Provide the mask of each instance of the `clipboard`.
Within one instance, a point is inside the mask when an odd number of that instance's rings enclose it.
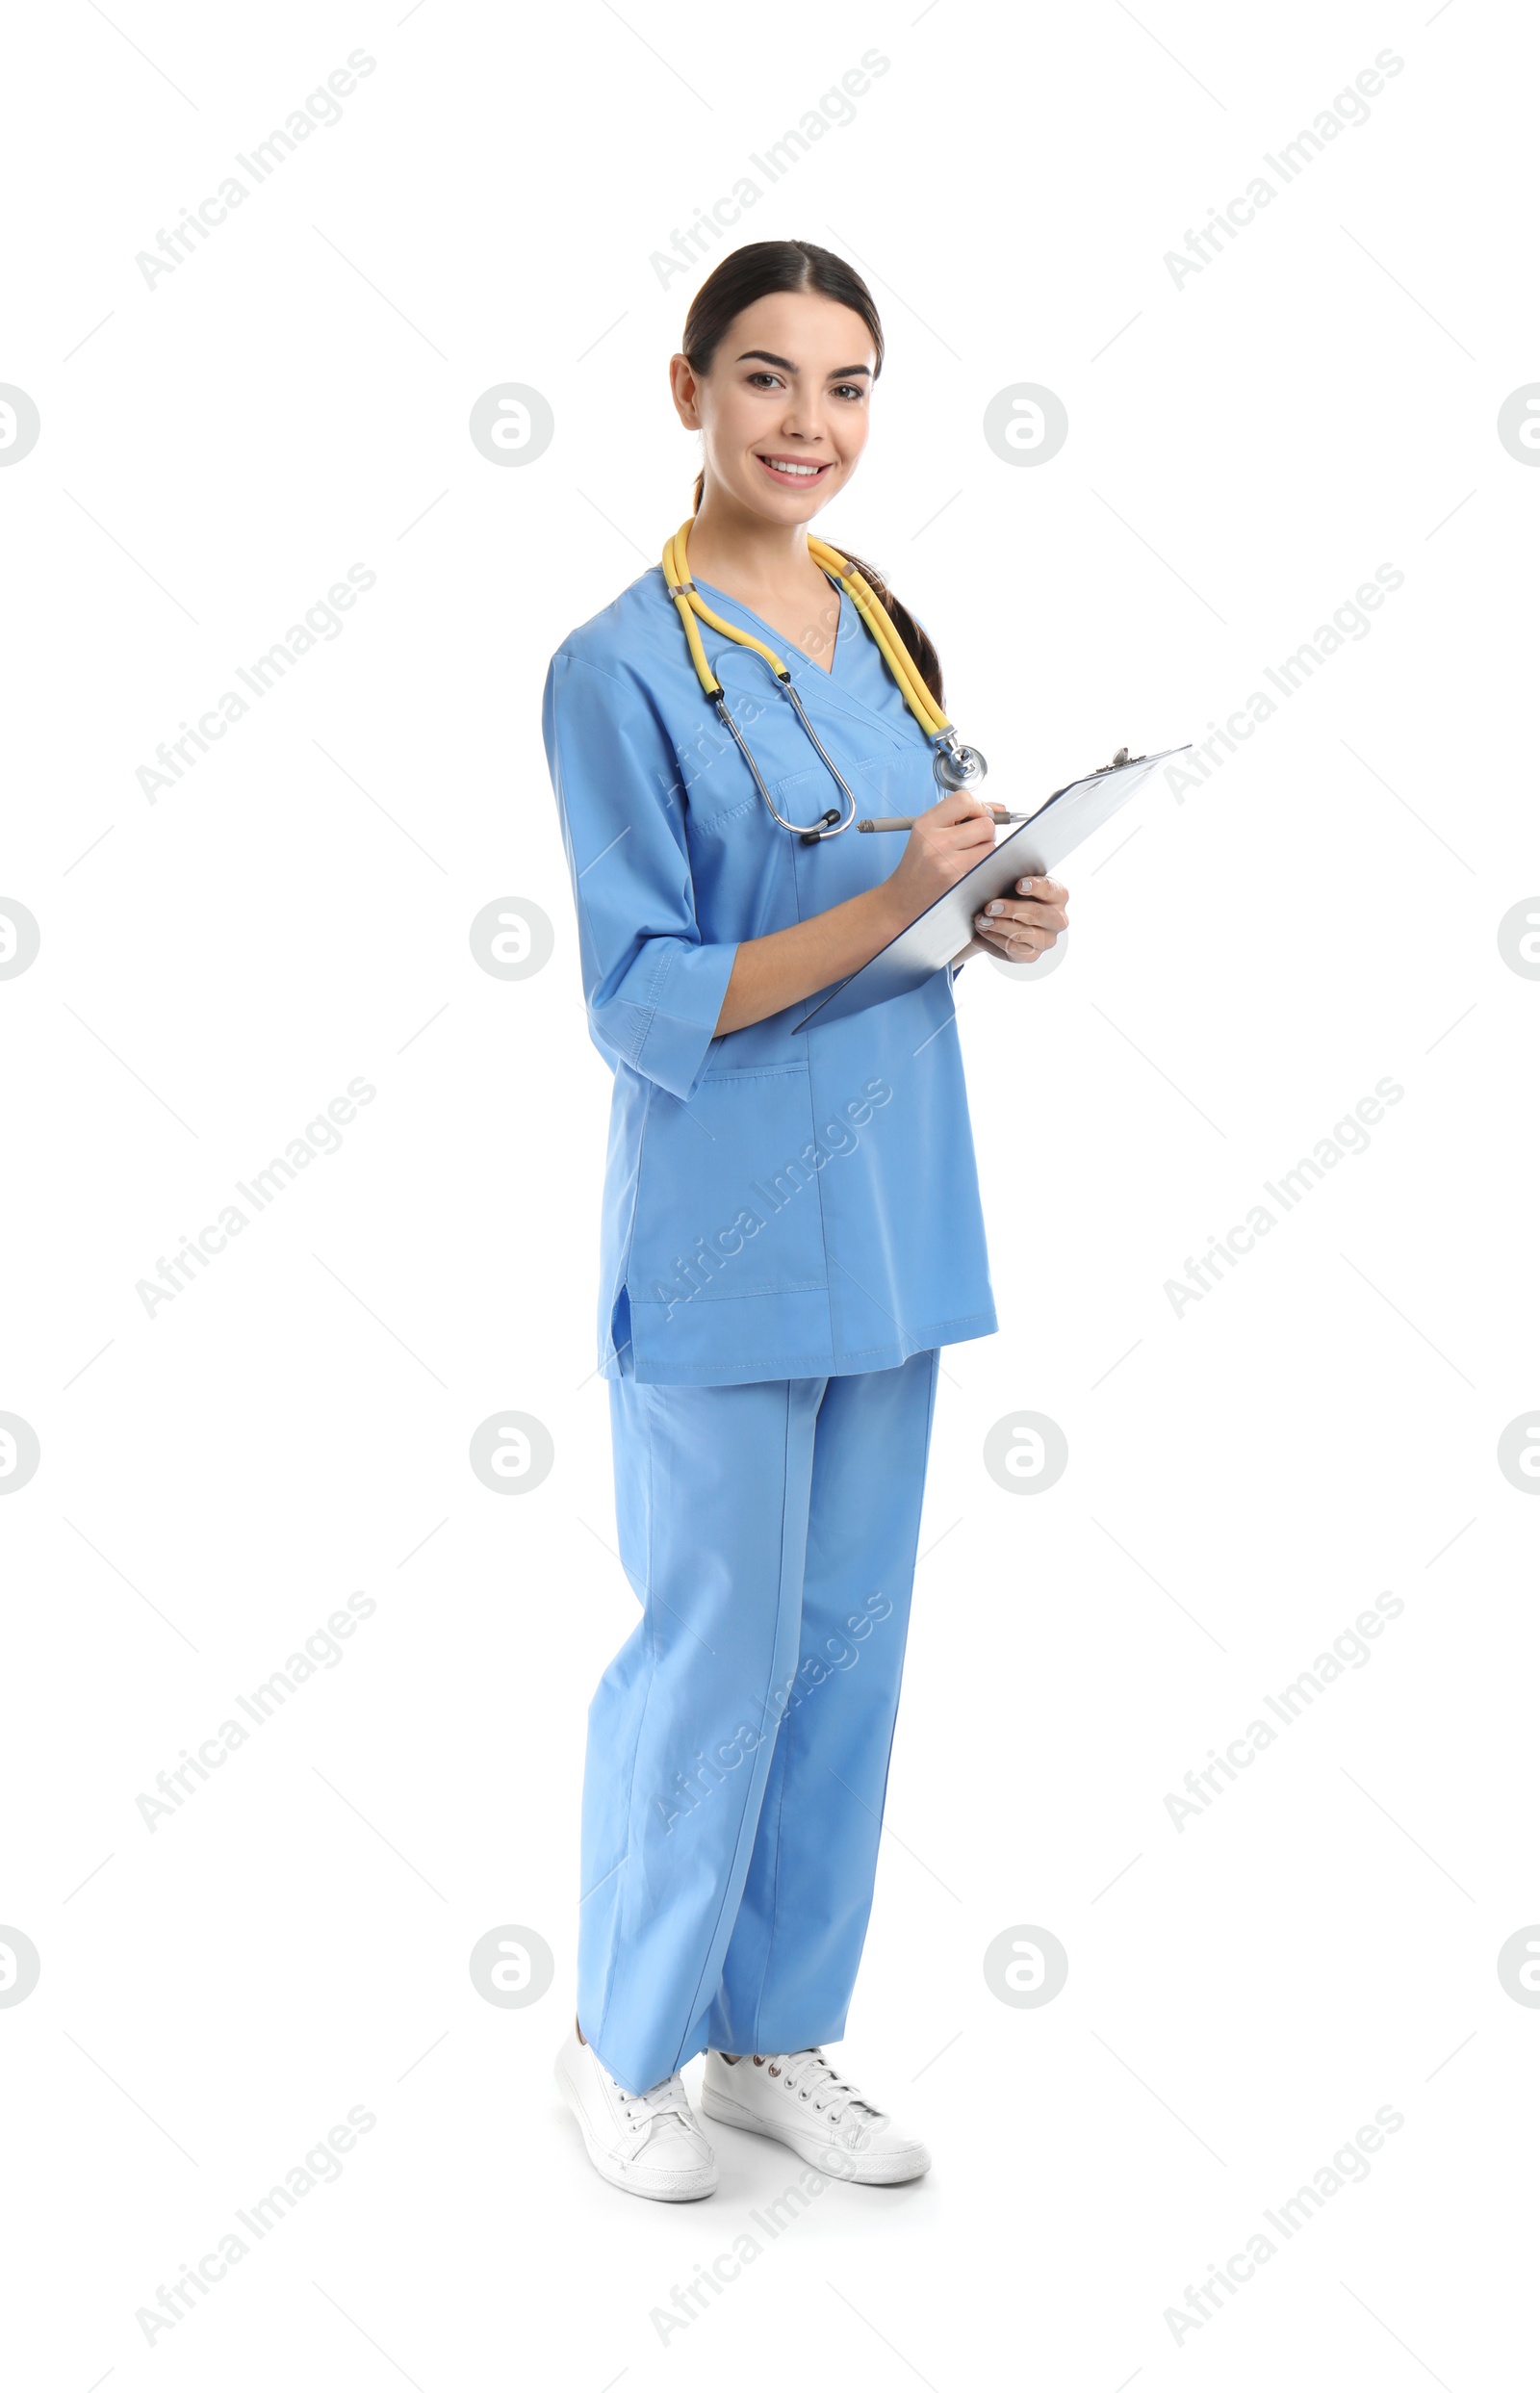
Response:
[[[1012,894],[1016,879],[1048,872],[1120,809],[1160,763],[1191,747],[1185,742],[1178,748],[1131,759],[1120,749],[1113,762],[1055,791],[1027,820],[1007,834],[985,858],[863,965],[821,998],[794,1027],[801,1031],[813,1022],[831,1023],[919,987],[973,939],[973,917],[988,901]]]

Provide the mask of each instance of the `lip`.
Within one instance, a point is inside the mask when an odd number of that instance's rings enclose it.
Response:
[[[796,456],[786,452],[770,453],[755,452],[757,462],[783,486],[798,485],[808,488],[816,486],[833,469],[833,460],[816,460]],[[817,470],[812,474],[800,474],[790,476],[780,475],[776,469],[783,463],[795,466],[816,465]]]

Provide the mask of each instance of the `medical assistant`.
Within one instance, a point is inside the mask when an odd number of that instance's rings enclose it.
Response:
[[[911,1355],[996,1329],[949,965],[913,992],[837,1022],[796,1029],[810,1000],[720,1038],[712,1037],[739,941],[788,927],[879,884],[895,862],[893,838],[849,831],[808,846],[773,820],[741,756],[704,696],[661,569],[654,567],[564,642],[551,662],[543,727],[575,895],[590,1036],[615,1072],[602,1232],[598,1357],[604,1377],[655,1384],[720,1385],[891,1370]],[[829,672],[732,598],[700,582],[709,606],[782,655],[808,717],[865,814],[920,813],[937,801],[931,748],[850,599],[828,580],[839,620]],[[838,793],[762,659],[706,630],[704,646],[782,814],[812,822]]]

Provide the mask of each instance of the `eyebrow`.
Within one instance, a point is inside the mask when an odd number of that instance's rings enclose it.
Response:
[[[742,353],[737,362],[745,362],[751,359],[758,359],[780,370],[793,373],[799,371],[791,362],[773,353],[757,349]],[[864,365],[854,365],[834,370],[828,378],[839,379],[861,375],[870,376],[871,369]]]

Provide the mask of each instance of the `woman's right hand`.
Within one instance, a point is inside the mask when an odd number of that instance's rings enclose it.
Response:
[[[914,920],[977,864],[995,845],[996,828],[984,800],[966,789],[947,792],[937,805],[915,818],[902,856],[885,887],[905,925]]]
[[[915,820],[899,862],[887,878],[856,896],[778,931],[739,941],[713,1035],[721,1037],[759,1021],[853,974],[875,956],[989,852],[995,841],[995,825],[978,799],[962,791],[950,793]]]

